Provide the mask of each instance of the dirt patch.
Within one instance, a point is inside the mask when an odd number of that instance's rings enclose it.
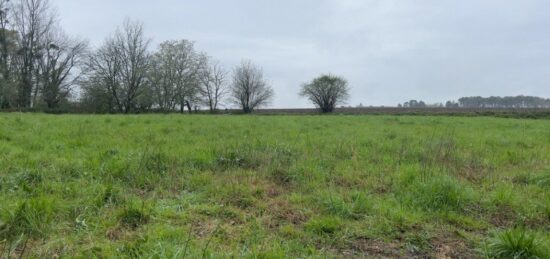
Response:
[[[378,240],[362,239],[358,239],[352,243],[350,249],[341,250],[339,253],[345,257],[373,258],[414,258],[414,256],[406,253],[400,244],[394,243],[386,243]]]
[[[285,200],[274,200],[269,203],[268,209],[268,213],[271,215],[271,219],[269,223],[266,224],[272,227],[277,227],[285,223],[289,223],[295,225],[299,225],[305,222],[308,218],[305,213],[300,210],[296,208],[289,202]]]
[[[514,223],[517,219],[517,215],[515,211],[511,207],[507,206],[501,206],[497,211],[490,216],[490,223],[495,226],[498,227],[503,227],[505,228],[509,227],[514,224]]]
[[[118,227],[116,227],[108,229],[106,233],[106,237],[111,241],[115,241],[120,240],[123,234],[122,230]]]
[[[476,252],[475,248],[468,244],[468,243],[455,233],[444,233],[438,237],[431,240],[430,242],[434,248],[433,254],[429,257],[440,259],[463,258],[479,258],[481,257],[478,252]]]

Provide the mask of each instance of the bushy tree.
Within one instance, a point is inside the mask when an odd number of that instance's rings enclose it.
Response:
[[[198,90],[198,82],[199,58],[192,42],[187,40],[179,40],[177,41],[166,41],[160,44],[159,49],[152,55],[152,65],[149,74],[150,83],[152,84],[153,98],[159,109],[165,112],[173,111],[178,107],[182,113],[185,107],[191,107],[195,101]]]
[[[341,77],[332,75],[323,75],[308,83],[303,84],[301,88],[300,95],[307,98],[318,108],[324,113],[332,113],[338,104],[344,104],[349,97],[349,89],[347,80]]]

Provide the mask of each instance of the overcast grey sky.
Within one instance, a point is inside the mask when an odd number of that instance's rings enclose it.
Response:
[[[244,58],[249,59],[264,68],[265,75],[277,93],[272,107],[310,107],[307,101],[297,96],[300,84],[322,73],[331,73],[347,77],[352,88],[350,105],[394,105],[412,98],[434,103],[464,96],[517,95],[521,94],[550,97],[550,1],[546,0],[235,0],[92,0],[52,0],[58,9],[63,27],[71,34],[87,38],[96,47],[121,24],[126,17],[144,22],[146,32],[153,40],[154,44],[171,39],[187,39],[195,41],[197,48],[220,60],[224,66],[231,68]]]

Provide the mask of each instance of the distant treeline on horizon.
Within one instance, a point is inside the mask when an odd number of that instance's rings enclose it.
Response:
[[[398,105],[398,107],[407,108],[437,107],[456,108],[550,108],[550,99],[532,96],[525,96],[522,95],[518,96],[513,96],[501,97],[497,96],[485,97],[478,96],[468,97],[463,97],[455,101],[447,101],[446,103],[426,104],[424,101],[412,100],[406,102]]]

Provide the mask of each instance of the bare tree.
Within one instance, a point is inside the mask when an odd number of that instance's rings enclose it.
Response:
[[[306,97],[312,102],[324,113],[334,112],[336,105],[344,103],[349,97],[349,89],[347,81],[341,77],[330,75],[322,75],[311,82],[303,84],[300,94],[301,96]]]
[[[18,33],[18,44],[20,49],[18,51],[19,82],[18,91],[18,107],[31,107],[35,104],[39,89],[35,79],[38,73],[37,62],[40,58],[41,51],[46,47],[45,40],[46,36],[52,29],[55,24],[57,15],[52,11],[50,1],[48,0],[21,0],[12,5],[15,29]]]
[[[45,48],[38,63],[39,73],[38,83],[41,88],[42,98],[49,109],[56,108],[62,100],[66,98],[70,93],[73,87],[79,78],[80,71],[78,66],[81,66],[87,47],[87,42],[76,39],[71,39],[60,30],[55,31],[48,37]]]
[[[106,89],[111,93],[114,101],[119,112],[128,113],[133,112],[137,106],[137,99],[142,93],[146,84],[146,78],[150,63],[150,56],[147,50],[150,41],[146,39],[143,33],[143,26],[139,23],[126,20],[121,30],[117,30],[114,37],[108,38],[102,47],[95,53],[90,56],[87,66],[89,76],[94,78],[94,81],[101,82]]]
[[[97,103],[97,97],[104,96],[104,95],[98,93],[104,93],[109,94],[110,97],[108,102],[109,106],[112,111],[123,112],[124,110],[122,91],[122,83],[120,79],[121,62],[117,47],[114,38],[108,38],[103,45],[99,49],[89,56],[86,67],[87,67],[88,77],[83,84],[85,85],[88,93],[93,93],[94,99]],[[103,91],[97,88],[103,88]]]
[[[230,91],[231,96],[235,104],[239,105],[245,113],[250,113],[255,109],[261,106],[269,104],[274,95],[274,91],[267,83],[264,79],[262,69],[254,65],[251,61],[247,60],[242,62],[241,65],[234,69],[233,80]]]
[[[201,65],[202,63],[202,67],[199,73],[199,78],[201,85],[200,91],[204,102],[208,107],[211,113],[213,113],[217,110],[222,98],[226,94],[227,90],[226,85],[227,72],[223,68],[217,61],[210,61],[206,55],[203,55]]]
[[[192,42],[185,40],[169,41],[161,43],[158,51],[153,55],[151,69],[149,75],[149,79],[152,85],[152,89],[156,103],[162,111],[171,111],[179,107],[182,113],[186,107],[190,107],[195,98],[197,90],[196,88],[197,72],[199,67],[197,55]]]
[[[12,106],[14,85],[12,74],[12,69],[13,65],[12,62],[16,47],[16,33],[10,28],[9,17],[10,12],[9,0],[0,0],[0,108],[6,108]]]

